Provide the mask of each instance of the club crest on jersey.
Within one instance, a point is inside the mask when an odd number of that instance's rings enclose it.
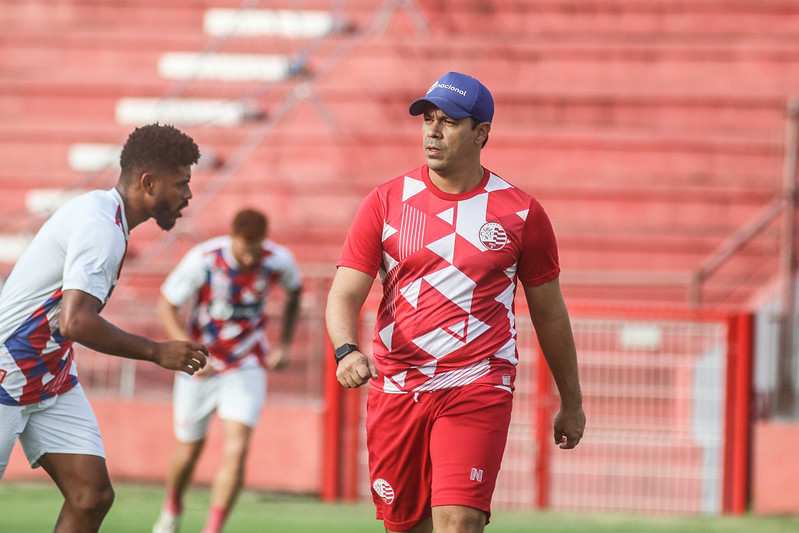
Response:
[[[393,489],[389,483],[383,479],[378,478],[374,481],[373,485],[373,489],[375,492],[385,503],[390,505],[394,500],[395,494]]]
[[[499,223],[493,222],[488,222],[479,229],[479,238],[481,243],[490,250],[500,250],[507,244],[508,240],[507,234],[503,227]]]

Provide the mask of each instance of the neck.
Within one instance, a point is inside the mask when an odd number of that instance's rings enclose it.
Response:
[[[469,168],[459,172],[445,173],[428,168],[428,173],[431,181],[437,188],[446,193],[451,194],[459,194],[467,192],[478,186],[482,180],[484,175],[484,168],[479,164],[476,166],[470,166]]]
[[[122,183],[118,183],[115,187],[121,198],[124,205],[124,213],[129,231],[147,219],[148,217],[142,215],[142,210],[137,206],[135,201],[133,201],[132,196],[127,188]]]

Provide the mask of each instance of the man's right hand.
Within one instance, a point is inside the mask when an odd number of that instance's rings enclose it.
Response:
[[[157,346],[154,360],[158,365],[170,370],[182,371],[192,375],[196,372],[205,367],[209,353],[206,347],[202,344],[186,341],[169,341],[160,343]]]
[[[353,351],[341,360],[338,365],[336,372],[336,376],[339,383],[346,388],[356,388],[364,384],[371,378],[378,378],[378,373],[376,367],[371,359],[359,351]]]

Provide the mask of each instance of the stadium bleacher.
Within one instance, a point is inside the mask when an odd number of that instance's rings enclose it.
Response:
[[[166,96],[182,103],[205,99],[237,109],[216,125],[201,111],[162,115],[184,126],[221,164],[241,155],[242,146],[263,130],[258,143],[220,188],[198,202],[205,208],[186,212],[197,238],[224,230],[224,217],[246,198],[273,213],[274,237],[294,246],[301,261],[316,268],[333,262],[355,207],[373,185],[420,164],[417,122],[405,114],[405,105],[443,71],[460,69],[478,75],[495,93],[497,113],[485,165],[534,194],[547,208],[559,237],[566,295],[574,302],[609,302],[682,306],[690,304],[691,282],[701,264],[779,194],[782,182],[786,104],[798,82],[795,27],[788,22],[796,7],[786,1],[736,2],[733,9],[723,2],[542,0],[450,3],[356,1],[338,4],[321,0],[301,2],[304,11],[331,17],[317,20],[305,33],[290,34],[291,27],[303,28],[297,15],[288,23],[284,17],[297,2],[270,3],[271,23],[235,33],[232,0],[118,3],[60,0],[53,2],[3,2],[0,71],[0,155],[5,163],[0,183],[19,192],[0,199],[5,210],[20,214],[24,189],[70,187],[86,178],[68,166],[70,150],[81,144],[119,144],[133,124],[159,116],[134,107],[144,100],[154,106]],[[706,282],[702,304],[711,307],[748,307],[769,289],[778,270],[772,254],[779,237],[770,230],[756,237]],[[277,54],[300,61],[298,73],[270,81],[213,79],[214,63],[196,80],[167,79],[162,65],[214,54]],[[148,236],[135,236],[144,257],[151,246]],[[212,169],[200,171],[197,181],[218,179]]]

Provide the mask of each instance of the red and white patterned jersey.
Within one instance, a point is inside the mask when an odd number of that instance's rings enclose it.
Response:
[[[291,252],[286,248],[268,240],[263,242],[263,253],[260,266],[249,272],[240,272],[231,250],[231,236],[220,236],[201,243],[192,248],[170,274],[160,289],[170,303],[179,307],[190,301],[189,332],[192,340],[205,344],[211,355],[209,362],[217,371],[263,364],[268,348],[265,330],[266,321],[264,306],[273,286],[277,283],[290,293],[301,286],[301,276]]]
[[[337,265],[356,269],[373,276],[380,274],[383,284],[383,296],[378,312],[372,355],[380,376],[370,385],[388,393],[418,392],[462,386],[480,381],[512,390],[517,360],[514,301],[517,279],[527,286],[536,286],[559,277],[559,268],[556,244],[550,221],[537,200],[487,170],[477,188],[462,194],[445,194],[429,180],[427,165],[379,186],[366,198],[355,217]]]
[[[60,334],[59,321],[63,291],[77,289],[96,297],[103,305],[107,302],[120,273],[129,234],[122,200],[116,189],[92,191],[68,201],[47,220],[13,268],[0,293],[0,405],[28,405],[67,391],[78,383],[76,366],[73,360],[73,342]]]

